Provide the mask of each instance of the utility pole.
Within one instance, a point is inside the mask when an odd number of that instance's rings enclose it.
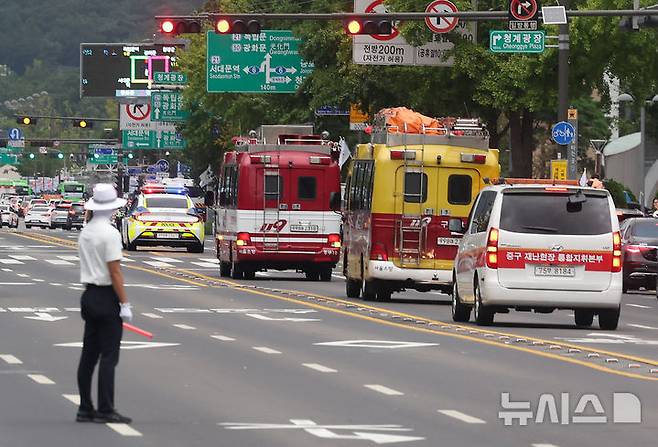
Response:
[[[569,106],[569,87],[568,83],[569,79],[569,21],[568,23],[559,25],[558,38],[558,113],[557,118],[558,122],[567,121],[567,113]],[[559,145],[559,150],[563,157],[567,160],[568,166],[577,161],[569,159],[567,145]],[[568,9],[569,0],[565,0],[561,3]]]

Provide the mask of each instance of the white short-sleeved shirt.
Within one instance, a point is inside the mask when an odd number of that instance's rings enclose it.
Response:
[[[122,249],[121,236],[117,229],[104,219],[96,219],[92,218],[88,224],[83,228],[80,234],[78,244],[78,250],[80,261],[80,283],[85,284],[92,284],[100,286],[107,286],[112,285],[111,277],[107,263],[122,259]]]

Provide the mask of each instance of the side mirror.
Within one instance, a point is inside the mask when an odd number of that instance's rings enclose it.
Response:
[[[331,192],[330,195],[329,202],[329,206],[332,211],[340,211],[341,207],[341,197],[340,192]]]
[[[204,201],[204,203],[206,207],[210,207],[214,206],[215,202],[215,195],[213,191],[206,191]]]
[[[226,193],[222,191],[222,192],[219,193],[219,206],[226,206]]]
[[[465,228],[463,223],[461,219],[457,218],[449,218],[448,229],[453,233],[465,234]]]

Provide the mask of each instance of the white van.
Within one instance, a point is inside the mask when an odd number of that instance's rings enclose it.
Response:
[[[511,309],[549,313],[557,309],[574,309],[576,326],[591,326],[594,315],[598,315],[600,329],[615,330],[618,324],[622,291],[621,239],[614,204],[607,190],[582,187],[572,184],[542,184],[542,180],[517,180],[507,179],[506,183],[488,187],[481,191],[472,209],[465,229],[460,219],[451,220],[449,224],[451,231],[463,234],[455,260],[453,274],[452,314],[454,321],[464,322],[469,320],[472,308],[477,325],[492,325],[495,312],[506,313]]]

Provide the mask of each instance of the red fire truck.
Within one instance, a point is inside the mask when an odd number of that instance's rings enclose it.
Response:
[[[235,138],[235,150],[225,153],[219,176],[218,203],[215,228],[217,256],[220,261],[220,274],[225,277],[253,279],[256,271],[293,269],[304,272],[308,280],[331,281],[332,270],[338,262],[341,244],[340,231],[341,215],[340,174],[337,145],[327,139],[328,134],[314,135],[312,126],[272,126],[260,126],[258,132],[252,131],[249,138]]]

